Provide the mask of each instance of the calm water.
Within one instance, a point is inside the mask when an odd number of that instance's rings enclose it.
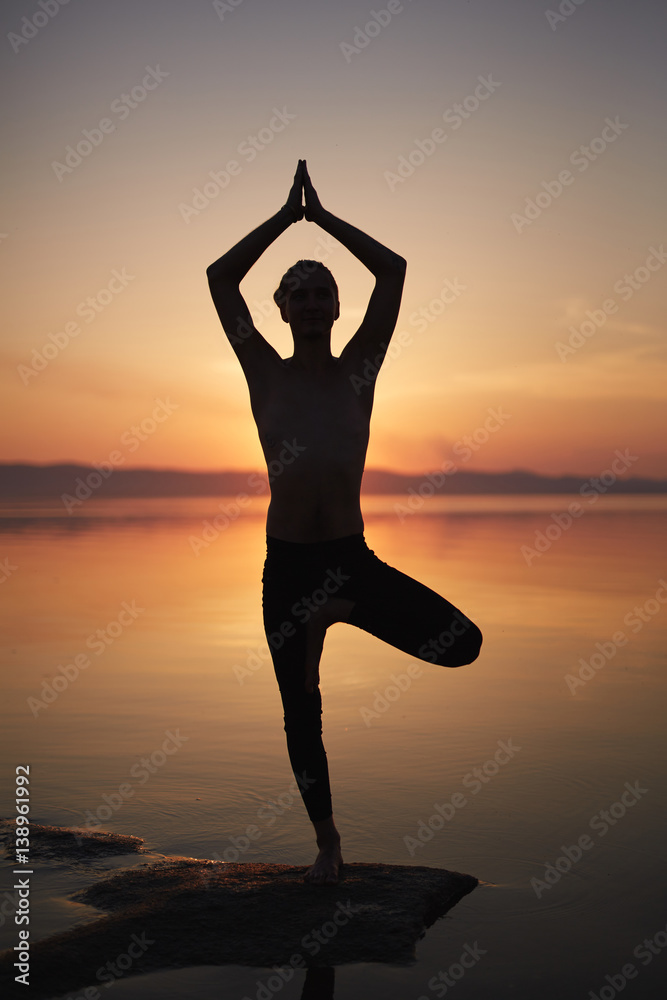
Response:
[[[667,621],[666,497],[603,497],[557,538],[554,528],[542,553],[525,553],[572,497],[435,498],[401,522],[391,497],[365,497],[366,539],[379,557],[441,592],[480,624],[486,640],[478,662],[456,671],[421,662],[422,672],[400,693],[393,680],[416,661],[349,625],[337,624],[328,633],[321,667],[325,734],[337,819],[346,860],[425,865],[469,872],[485,882],[428,931],[410,968],[358,965],[336,968],[336,998],[412,1000],[442,996],[428,981],[457,962],[467,944],[485,953],[446,994],[464,998],[623,996],[629,1000],[657,997],[667,975],[667,901],[664,894],[665,632]],[[32,821],[69,826],[103,818],[101,829],[142,837],[155,853],[234,860],[232,840],[255,824],[262,834],[238,860],[306,864],[314,859],[313,833],[299,798],[293,798],[278,691],[261,629],[261,575],[264,552],[263,507],[247,508],[203,544],[204,523],[221,512],[217,498],[103,502],[92,498],[73,517],[47,505],[4,506],[0,556],[16,567],[0,586],[4,607],[3,816],[13,814],[11,781],[15,764],[31,764]],[[113,993],[125,997],[255,997],[269,970],[217,966],[117,981]],[[92,878],[64,864],[39,866],[31,935],[44,936],[91,916],[66,897]],[[90,662],[48,705],[42,698],[63,666],[81,654]],[[418,830],[457,793],[459,806],[428,841],[417,840]],[[161,748],[168,732],[178,735],[181,746],[149,774],[137,763]],[[129,781],[134,793],[112,811],[103,800]],[[587,848],[569,869],[562,852],[582,839]],[[17,943],[13,920],[2,918],[2,947]],[[301,996],[302,972],[279,993],[288,1000]],[[500,743],[512,750],[493,763]],[[137,863],[125,857],[105,867]]]

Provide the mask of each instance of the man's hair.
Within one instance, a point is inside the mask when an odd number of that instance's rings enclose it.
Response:
[[[286,303],[289,293],[299,288],[300,284],[318,269],[326,274],[333,289],[336,301],[338,301],[338,288],[332,273],[322,262],[313,260],[300,260],[289,268],[282,277],[278,288],[274,293],[274,301],[280,307]]]

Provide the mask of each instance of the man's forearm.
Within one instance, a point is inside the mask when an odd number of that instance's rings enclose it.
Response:
[[[375,275],[400,267],[405,267],[406,263],[405,259],[349,223],[345,222],[323,208],[314,220],[318,225],[340,242],[352,253]]]
[[[285,205],[273,216],[259,226],[241,240],[221,257],[207,268],[207,274],[210,281],[223,276],[239,282],[269,246],[295,221],[294,214],[290,208]]]

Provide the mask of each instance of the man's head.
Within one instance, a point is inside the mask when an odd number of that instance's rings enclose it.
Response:
[[[313,337],[322,335],[325,330],[329,334],[334,321],[339,317],[340,311],[337,285],[331,272],[321,262],[312,260],[300,260],[284,274],[274,295],[274,300],[280,309],[283,321],[289,323],[293,333],[297,336]]]

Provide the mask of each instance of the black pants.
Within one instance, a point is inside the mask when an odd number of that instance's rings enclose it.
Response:
[[[443,666],[455,667],[470,663],[478,656],[482,638],[479,628],[439,594],[381,561],[367,545],[362,533],[320,543],[294,543],[267,536],[267,553],[263,576],[263,605],[264,625],[284,707],[284,724],[290,761],[309,816],[314,822],[333,815],[327,761],[322,739],[322,703],[319,687],[310,695],[305,688],[306,633],[309,620],[333,596],[354,601],[349,622],[412,656]]]

